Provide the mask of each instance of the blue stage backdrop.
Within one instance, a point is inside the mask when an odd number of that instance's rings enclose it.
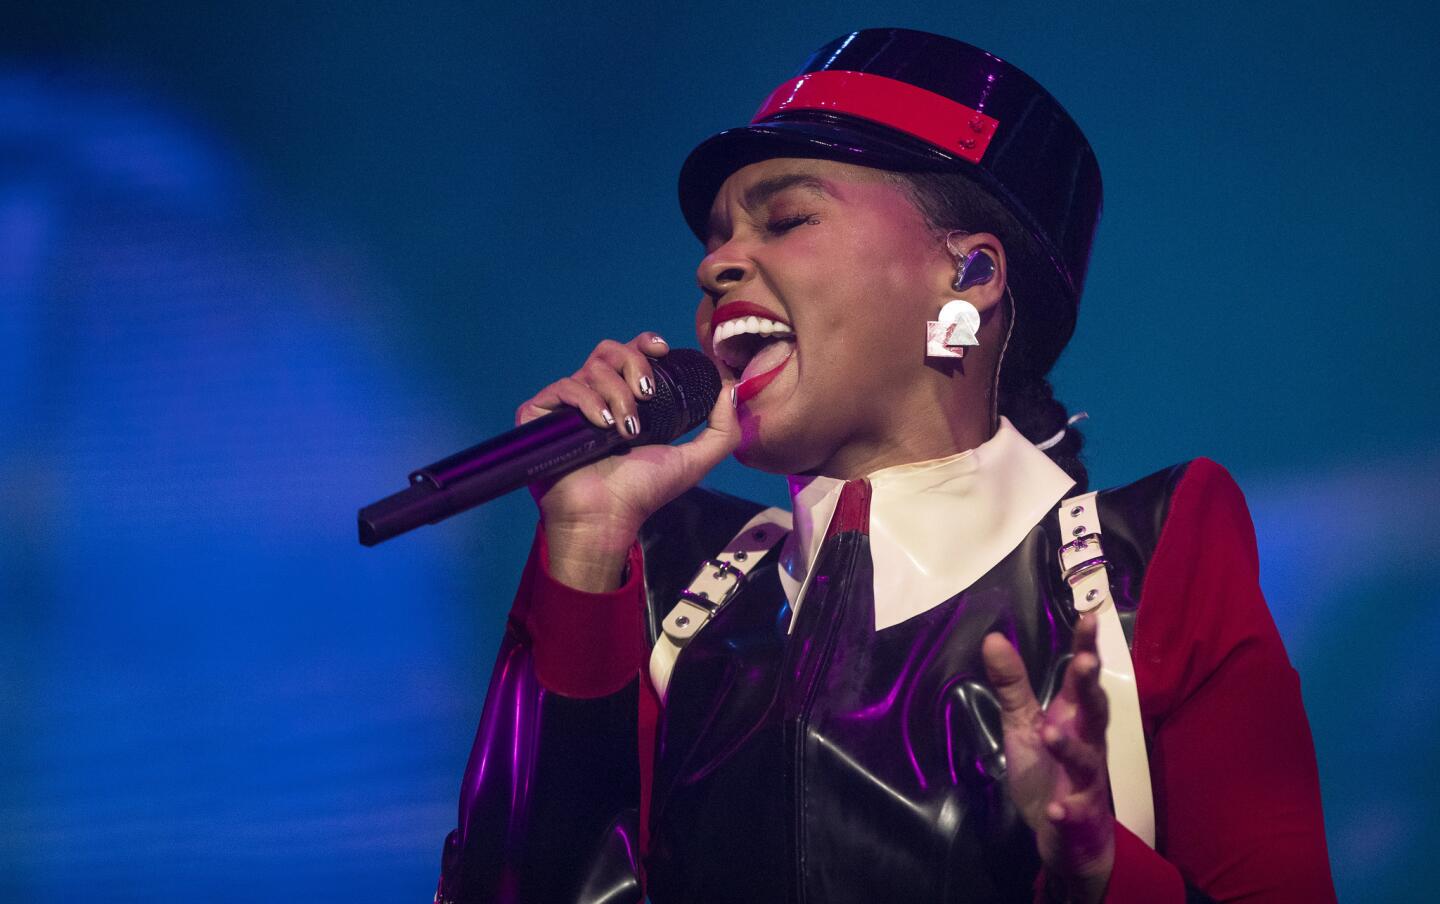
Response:
[[[772,4],[304,4],[264,9],[181,3],[98,4],[59,0],[0,15],[0,901],[428,900],[497,641],[534,521],[524,493],[369,551],[355,544],[355,508],[402,486],[408,470],[509,426],[517,402],[579,362],[597,338],[654,329],[688,344],[698,250],[676,211],[673,180],[685,151],[714,129],[737,123],[818,44],[855,27],[898,24],[955,35],[1016,61],[1052,89],[1091,135],[1106,175],[1107,205],[1077,336],[1055,379],[1071,408],[1088,410],[1089,464],[1097,485],[1117,484],[1200,454],[1227,464],[1248,492],[1259,531],[1265,589],[1302,679],[1319,755],[1334,870],[1343,900],[1422,901],[1440,818],[1432,767],[1440,744],[1433,662],[1440,645],[1440,478],[1435,267],[1440,80],[1430,8],[1318,8],[1313,4]],[[769,501],[783,500],[782,482],[727,463],[710,485]]]

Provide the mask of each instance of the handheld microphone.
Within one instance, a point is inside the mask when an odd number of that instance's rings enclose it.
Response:
[[[698,350],[679,348],[652,362],[656,395],[638,403],[642,431],[636,438],[623,437],[617,429],[592,425],[579,410],[567,406],[411,473],[410,487],[358,510],[359,543],[369,547],[423,525],[435,523],[535,481],[556,477],[634,445],[672,442],[703,422],[718,398],[722,381],[713,364]]]

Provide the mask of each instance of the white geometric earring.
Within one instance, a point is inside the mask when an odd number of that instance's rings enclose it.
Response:
[[[926,352],[927,358],[938,359],[963,359],[965,346],[979,346],[977,334],[980,324],[980,315],[974,305],[963,299],[952,299],[941,308],[937,320],[927,321],[927,333]]]
[[[957,298],[948,302],[941,308],[937,320],[927,322],[926,358],[945,359],[963,358],[965,346],[978,346],[979,312],[971,302]],[[959,293],[975,286],[989,283],[995,276],[995,260],[987,253],[978,249],[969,253],[959,265],[952,286]],[[959,254],[952,244],[952,239],[965,237],[966,233],[955,231],[947,235],[946,245],[952,254]]]

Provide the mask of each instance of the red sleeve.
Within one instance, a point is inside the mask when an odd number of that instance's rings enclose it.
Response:
[[[1183,881],[1218,901],[1321,904],[1335,900],[1324,834],[1317,766],[1298,681],[1258,586],[1258,550],[1244,497],[1226,470],[1208,459],[1198,459],[1189,466],[1176,491],[1144,583],[1132,650],[1150,757],[1157,821],[1157,854],[1122,828],[1106,901],[1115,903],[1184,901]]]
[[[626,580],[621,587],[609,593],[593,593],[575,589],[558,581],[549,573],[548,550],[543,529],[537,527],[534,544],[510,616],[522,625],[529,636],[537,680],[547,690],[570,698],[599,698],[616,692],[640,675],[637,740],[640,772],[640,849],[645,853],[649,846],[649,805],[652,787],[656,729],[662,704],[650,681],[647,667],[649,654],[643,627],[644,604],[643,559],[638,541],[628,553]]]
[[[594,593],[578,590],[556,580],[549,572],[548,550],[543,529],[537,528],[535,540],[511,614],[529,636],[537,679],[546,690],[568,697],[588,699],[607,696],[620,690],[636,678],[647,657],[643,623],[644,602],[643,562],[638,541],[629,551],[626,582],[614,592]]]

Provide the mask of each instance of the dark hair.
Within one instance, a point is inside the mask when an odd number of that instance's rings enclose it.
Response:
[[[1075,480],[1080,491],[1088,487],[1088,474],[1080,456],[1084,436],[1076,429],[1067,427],[1069,412],[1056,398],[1047,375],[1054,357],[1038,349],[1026,327],[1026,299],[1063,291],[1052,266],[1036,241],[993,196],[959,172],[914,172],[894,174],[907,190],[921,213],[936,231],[992,232],[1005,248],[1011,300],[1011,333],[1000,370],[997,409],[1030,441],[1037,444],[1064,430],[1064,437],[1046,453]]]

